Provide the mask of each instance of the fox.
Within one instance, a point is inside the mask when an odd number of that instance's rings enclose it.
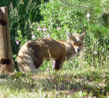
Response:
[[[55,69],[56,71],[62,68],[63,64],[65,60],[68,60],[73,56],[77,54],[82,50],[84,45],[83,40],[84,40],[85,32],[81,34],[73,33],[75,34],[73,34],[69,32],[67,32],[67,40],[55,40],[51,38],[42,38],[34,40],[31,40],[25,43],[21,48],[18,53],[17,59],[18,67],[20,71],[25,72],[29,71],[35,73],[39,72],[38,68],[40,67],[43,62],[44,59],[51,59],[51,58],[55,60]]]

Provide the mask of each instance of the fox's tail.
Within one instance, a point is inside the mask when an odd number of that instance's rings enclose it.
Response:
[[[23,46],[20,50],[18,54],[17,59],[18,66],[20,71],[25,72],[29,71],[35,73],[39,72],[39,71],[36,66],[35,63],[36,60],[37,62],[37,58],[35,58],[31,55],[33,55],[28,49],[26,46]]]

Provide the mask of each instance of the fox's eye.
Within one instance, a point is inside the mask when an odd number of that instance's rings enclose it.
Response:
[[[76,45],[78,44],[74,43],[72,44]]]

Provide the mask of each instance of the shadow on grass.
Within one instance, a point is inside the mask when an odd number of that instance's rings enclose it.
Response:
[[[67,90],[71,93],[70,91],[73,91],[73,93],[76,92],[81,91],[89,93],[87,94],[92,93],[94,97],[95,95],[96,97],[101,96],[106,96],[106,95],[109,91],[109,85],[108,87],[109,81],[109,72],[101,73],[103,72],[97,71],[88,71],[90,70],[77,74],[73,75],[74,74],[70,75],[54,75],[54,77],[49,77],[43,78],[39,77],[33,78],[37,81],[40,81],[40,87],[42,87],[44,91],[45,91],[49,90],[48,91],[52,90],[61,91]]]
[[[13,76],[6,78],[6,81],[8,81],[1,84],[0,82],[0,85],[2,85],[6,86],[12,90],[12,89],[14,90],[18,89],[16,90],[26,89],[28,91],[33,91],[31,90],[38,91],[40,89],[44,91],[68,91],[67,94],[72,94],[72,95],[76,92],[80,91],[84,92],[88,92],[86,93],[89,94],[91,93],[92,95],[97,97],[102,96],[106,96],[107,92],[109,92],[109,72],[106,72],[104,77],[103,75],[104,74],[98,71],[86,71],[88,72],[84,72],[73,75],[74,74],[66,75],[68,74],[62,75],[58,75],[46,76],[38,75],[40,76],[34,75],[36,76],[23,74],[21,73],[17,73]]]

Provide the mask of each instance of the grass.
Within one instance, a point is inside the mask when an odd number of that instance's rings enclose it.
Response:
[[[57,72],[56,72],[53,70],[49,71],[45,71],[41,73],[35,74],[28,73],[24,73],[18,72],[11,76],[1,77],[0,84],[0,97],[3,98],[13,98],[11,97],[18,98],[24,98],[22,97],[29,98],[85,98],[89,97],[92,98],[92,97],[96,98],[100,97],[104,98],[109,97],[108,93],[109,89],[108,82],[109,84],[109,70],[107,69],[95,69],[92,67],[88,68],[87,68],[79,70],[65,70],[63,69]]]
[[[68,62],[65,62],[62,70],[55,72],[51,65],[52,65],[52,61],[45,61],[39,69],[44,70],[44,72],[36,74],[16,72],[12,75],[7,74],[5,75],[0,75],[0,98],[108,98],[109,96],[109,65],[109,34],[108,30],[109,24],[108,22],[109,18],[109,12],[108,8],[109,2],[108,0],[92,0],[94,1],[88,0],[89,1],[83,0],[57,0],[59,1],[53,0],[49,0],[49,2],[43,3],[40,6],[40,0],[32,2],[32,0],[19,0],[15,1],[11,0],[8,2],[3,2],[6,0],[2,0],[0,6],[4,5],[8,7],[9,11],[9,17],[11,37],[12,42],[13,58],[16,60],[17,53],[20,47],[28,40],[30,40],[32,35],[37,37],[35,39],[40,37],[42,38],[49,35],[54,39],[66,39],[66,32],[68,31],[72,33],[76,32],[81,33],[86,31],[84,43],[85,42],[84,50],[80,56],[74,58]],[[45,32],[44,29],[48,29]],[[18,40],[19,44],[16,43]],[[37,30],[40,28],[42,30]],[[41,20],[42,18],[43,16],[43,20]]]

